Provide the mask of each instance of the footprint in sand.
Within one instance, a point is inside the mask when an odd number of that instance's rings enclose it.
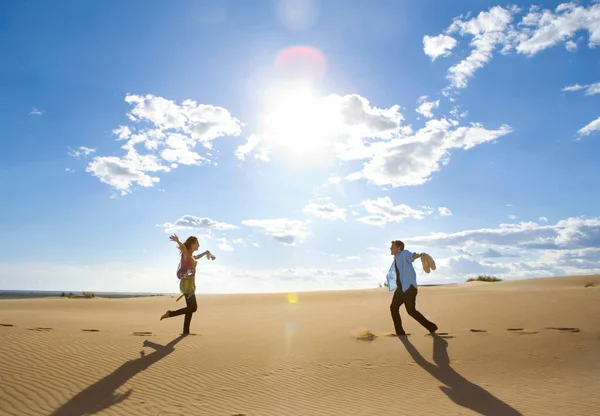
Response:
[[[577,333],[582,331],[578,328],[564,327],[547,327],[544,329],[556,330],[566,332],[568,332]]]
[[[477,333],[487,333],[487,331],[486,330],[478,329],[470,329],[470,332]]]
[[[536,334],[540,331],[526,331],[522,328],[508,328],[507,331],[515,332],[516,333],[520,335],[527,335]]]
[[[364,332],[360,332],[353,335],[357,340],[366,341],[374,341],[377,337],[377,335],[370,331],[362,331]]]
[[[396,333],[390,332],[383,335],[386,337],[395,338],[399,337]],[[406,333],[404,334],[399,336],[411,336],[413,334],[409,333]]]
[[[28,328],[28,330],[35,331],[49,331],[53,329],[54,328],[42,327],[37,327],[33,328]]]
[[[12,324],[8,324],[0,323],[0,326],[5,327],[14,327],[14,325]]]
[[[82,329],[83,332],[100,332],[100,330],[94,329]]]
[[[133,332],[132,335],[137,336],[150,336],[154,334],[151,332],[147,332],[139,331],[137,332]]]
[[[426,336],[443,338],[444,339],[452,339],[456,337],[446,332],[437,332],[434,334],[430,334],[432,333],[426,334]]]

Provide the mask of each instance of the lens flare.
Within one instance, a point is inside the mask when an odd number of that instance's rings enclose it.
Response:
[[[275,11],[278,21],[287,29],[293,31],[302,31],[307,30],[314,26],[318,17],[319,11],[319,7],[318,0],[277,0],[275,7]]]
[[[275,60],[275,67],[279,76],[288,79],[296,79],[314,82],[318,81],[325,75],[326,69],[326,58],[324,54],[318,50],[310,46],[291,46],[278,53]]]
[[[297,327],[296,323],[292,322],[288,322],[284,325],[285,343],[285,350],[288,355],[292,352],[292,349],[294,336],[296,332]]]

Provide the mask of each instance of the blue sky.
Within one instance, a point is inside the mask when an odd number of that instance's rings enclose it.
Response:
[[[439,268],[427,276],[417,267],[421,283],[459,282],[474,274],[487,273],[510,279],[555,275],[600,273],[600,196],[595,191],[600,173],[600,4],[594,1],[517,3],[489,1],[433,2],[384,1],[368,2],[285,1],[81,2],[13,2],[0,4],[0,118],[3,128],[0,157],[0,231],[0,289],[176,292],[177,251],[167,236],[174,230],[182,239],[195,234],[218,259],[198,265],[199,293],[282,291],[375,287],[383,280],[391,261],[388,249],[390,239],[404,239],[409,250],[431,253]]]

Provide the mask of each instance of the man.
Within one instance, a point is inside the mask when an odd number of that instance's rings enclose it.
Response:
[[[436,324],[426,319],[416,308],[417,287],[416,274],[413,265],[414,260],[422,256],[422,254],[412,253],[405,249],[404,242],[397,240],[391,243],[390,251],[394,258],[393,267],[395,272],[393,275],[391,267],[388,276],[388,287],[390,291],[395,289],[390,308],[391,315],[395,326],[395,331],[398,336],[402,336],[406,334],[403,328],[399,310],[403,303],[409,315],[417,321],[431,333],[435,333],[438,328]],[[395,274],[395,279],[391,278]]]

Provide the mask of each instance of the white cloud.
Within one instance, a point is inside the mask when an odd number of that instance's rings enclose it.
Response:
[[[440,119],[428,120],[425,127],[417,131],[414,135],[382,142],[373,143],[370,147],[370,155],[367,162],[363,166],[363,176],[375,184],[380,186],[389,185],[395,187],[420,185],[430,180],[433,173],[439,171],[442,166],[449,162],[451,149],[462,149],[467,150],[480,144],[493,141],[511,132],[511,128],[505,124],[496,130],[488,130],[478,124],[457,127],[458,122],[454,120]]]
[[[355,181],[359,180],[363,177],[363,173],[361,172],[353,172],[355,173],[348,174],[344,179],[348,181]]]
[[[570,41],[576,32],[584,30],[589,33],[588,47],[592,48],[600,44],[600,4],[591,4],[587,7],[578,5],[574,2],[560,4],[553,12],[547,9],[543,10],[533,7],[520,23],[521,30],[516,51],[530,56],[555,45],[560,42]]]
[[[150,94],[144,96],[133,95],[127,94],[124,101],[133,105],[133,109],[126,115],[133,121],[147,120],[157,127],[167,129],[182,129],[186,124],[186,118],[181,112],[179,106],[172,101],[161,97],[156,97]]]
[[[389,223],[398,223],[408,218],[419,219],[423,219],[426,215],[430,215],[435,211],[430,208],[425,208],[422,210],[414,209],[405,204],[394,205],[391,199],[387,196],[373,200],[362,201],[361,204],[370,215],[356,219],[359,221],[369,225],[382,226]]]
[[[95,149],[82,146],[77,149],[78,150],[74,150],[68,149],[70,150],[66,153],[70,156],[76,158],[87,157],[91,154],[97,151]]]
[[[548,222],[548,218],[547,218],[543,216],[542,216],[537,220],[544,222]]]
[[[185,100],[180,105],[164,98],[151,95],[141,96],[128,94],[124,100],[133,107],[127,115],[137,126],[133,127],[122,125],[113,131],[117,141],[127,141],[120,147],[126,151],[125,156],[100,156],[93,159],[88,165],[86,171],[117,190],[123,195],[131,192],[132,185],[150,187],[160,181],[160,177],[150,175],[156,172],[168,172],[180,165],[188,165],[217,164],[213,160],[213,153],[207,152],[202,156],[194,150],[199,143],[207,150],[212,149],[212,141],[221,137],[240,135],[242,124],[225,109],[217,106],[196,103],[192,100]]]
[[[468,277],[472,277],[481,274],[489,274],[508,280],[523,278],[595,274],[600,273],[599,263],[600,259],[600,248],[591,247],[583,249],[551,250],[546,250],[528,253],[524,260],[516,262],[512,259],[503,262],[485,261],[480,261],[462,256],[460,256],[437,260],[438,270],[445,278],[454,281],[463,281]]]
[[[496,48],[501,48],[505,52],[514,34],[511,24],[516,8],[504,8],[500,6],[491,7],[488,12],[480,12],[478,16],[466,21],[461,20],[460,18],[456,19],[448,29],[448,33],[457,33],[463,36],[468,35],[472,37],[471,45],[473,49],[468,57],[457,64],[449,68],[447,77],[450,81],[452,86],[456,88],[466,88],[468,79],[472,77],[477,70],[483,67],[486,63],[490,61]]]
[[[334,175],[327,179],[325,186],[326,185],[332,185],[341,183],[342,179],[342,178],[336,175]]]
[[[297,242],[302,242],[309,234],[307,226],[310,222],[309,220],[305,221],[282,219],[267,219],[265,220],[243,220],[242,224],[246,226],[260,228],[267,235],[271,236],[282,244],[292,246]]]
[[[439,262],[438,269],[443,268],[445,274],[452,276],[458,275],[465,276],[483,274],[490,274],[497,275],[509,272],[510,268],[506,266],[490,262],[474,260],[464,256],[457,256],[446,259],[442,262]]]
[[[419,105],[417,109],[416,108],[416,112],[428,118],[433,118],[434,116],[432,112],[432,110],[439,107],[440,102],[439,100],[435,101],[426,101],[428,96],[424,96],[419,99]]]
[[[450,209],[446,207],[439,207],[438,210],[439,214],[443,216],[451,216],[453,215]]]
[[[199,165],[210,162],[210,159],[199,155],[198,153],[191,151],[191,149],[194,145],[193,142],[190,142],[189,137],[182,134],[174,133],[167,136],[164,142],[167,147],[160,152],[160,156],[166,161],[178,165]]]
[[[587,86],[586,90],[585,95],[593,95],[600,94],[600,82],[598,82]]]
[[[73,173],[75,172],[76,171],[70,168],[65,168],[65,172],[72,173]]]
[[[219,242],[218,248],[223,251],[234,251],[234,247],[230,244],[226,238],[217,238],[216,241]]]
[[[600,82],[595,82],[597,83],[582,85],[576,84],[569,86],[565,87],[560,91],[567,92],[574,92],[576,91],[585,90],[585,94],[586,96],[590,96],[598,94],[600,94]]]
[[[509,219],[513,220],[517,219],[517,216],[513,214],[511,214],[507,216]]]
[[[572,52],[576,52],[578,49],[578,45],[574,41],[570,40],[565,43],[565,47],[567,51]]]
[[[455,106],[451,109],[450,114],[454,119],[464,118],[468,115],[468,111],[466,111],[460,112],[460,110],[458,106]]]
[[[498,228],[474,230],[467,230],[450,234],[438,233],[420,237],[403,239],[408,246],[417,247],[433,255],[438,266],[435,275],[435,281],[454,281],[463,282],[466,278],[486,273],[507,279],[588,274],[600,274],[600,249],[597,245],[600,237],[600,218],[583,219],[579,218],[569,218],[552,225],[539,225],[535,223],[501,224]],[[437,257],[436,253],[439,248],[448,249],[460,254],[449,258]],[[515,258],[522,259],[515,262]]]
[[[44,110],[39,110],[38,108],[34,107],[33,107],[32,111],[29,112],[29,115],[36,116],[40,116],[44,114]]]
[[[509,254],[504,254],[499,251],[492,248],[488,248],[488,249],[480,254],[481,257],[490,257],[494,258],[507,257],[515,257],[515,255]]]
[[[130,137],[132,133],[130,127],[126,126],[121,126],[118,128],[113,130],[112,133],[115,135],[117,135],[119,140],[124,140]]]
[[[570,92],[579,91],[585,88],[586,87],[578,84],[575,84],[573,85],[562,88],[561,91],[566,92]]]
[[[585,90],[585,95],[590,96],[600,94],[600,82],[590,84],[582,85],[576,84],[569,86],[564,87],[561,91],[566,92],[573,92],[578,91]],[[577,131],[580,138],[587,136],[596,131],[600,131],[600,117],[599,117]],[[598,20],[600,20],[600,7],[598,10]],[[600,22],[598,29],[600,32]]]
[[[600,131],[600,117],[599,117],[585,126],[579,130],[578,129],[578,133],[580,137],[587,136],[596,131]]]
[[[600,218],[581,219],[583,218],[572,217],[567,219],[559,221],[554,225],[541,225],[534,222],[526,222],[506,224],[502,224],[497,228],[492,228],[469,230],[453,233],[434,233],[427,236],[423,236],[406,239],[407,244],[416,244],[442,248],[461,247],[476,245],[491,246],[508,246],[532,249],[569,249],[591,247],[597,245],[600,238]]]
[[[257,135],[252,135],[247,138],[246,144],[241,145],[234,151],[234,155],[239,159],[243,161],[246,160],[246,154],[250,153],[258,146],[260,139]],[[268,153],[264,152],[260,152],[255,154],[255,158],[261,160],[265,161],[269,161]]]
[[[388,108],[378,108],[371,105],[367,99],[357,95],[331,95],[317,100],[311,109],[322,116],[318,123],[313,123],[310,138],[298,135],[306,121],[301,114],[296,118],[286,113],[286,123],[279,124],[280,130],[263,132],[251,151],[263,155],[268,155],[279,146],[284,147],[293,143],[299,153],[306,151],[321,155],[330,152],[342,162],[364,161],[361,171],[356,171],[346,176],[344,180],[353,180],[365,179],[379,186],[391,185],[395,187],[420,185],[428,181],[433,173],[437,171],[450,160],[451,150],[460,149],[466,150],[483,143],[493,141],[513,131],[509,126],[503,125],[495,130],[489,130],[477,123],[472,123],[468,126],[461,126],[459,121],[445,118],[428,120],[424,127],[415,132],[410,126],[403,126],[399,123],[405,118],[399,111],[399,105],[394,105]],[[247,153],[238,148],[236,156],[246,158]],[[304,139],[310,139],[310,147]],[[271,141],[264,139],[271,136]],[[316,137],[318,143],[313,143]]]
[[[237,229],[238,227],[234,225],[223,222],[215,221],[206,217],[197,217],[189,214],[181,217],[173,223],[168,222],[161,225],[164,228],[165,232],[171,233],[189,229],[208,230],[223,231]]]
[[[121,196],[128,193],[132,184],[136,184],[143,187],[151,187],[156,183],[160,181],[159,177],[147,175],[145,172],[170,171],[170,168],[161,165],[159,160],[155,156],[149,155],[144,156],[137,154],[130,154],[127,158],[111,157],[95,157],[87,166],[86,171],[97,177],[100,181],[109,185],[117,190],[121,191]]]
[[[162,131],[169,130],[179,131],[186,135],[192,141],[199,141],[205,145],[217,138],[225,136],[235,136],[241,133],[241,123],[236,119],[224,108],[211,105],[199,104],[193,100],[187,99],[179,105],[169,100],[149,94],[145,96],[127,95],[125,99],[127,103],[133,104],[133,108],[128,115],[135,122],[146,121]]]
[[[466,87],[470,78],[480,69],[492,59],[495,51],[499,50],[501,54],[507,54],[512,51],[528,56],[532,56],[563,41],[567,50],[573,52],[577,50],[577,44],[572,38],[578,31],[585,31],[589,34],[588,47],[593,48],[600,44],[600,4],[595,2],[586,7],[572,2],[561,4],[553,11],[546,9],[542,10],[537,6],[532,6],[516,26],[512,20],[522,11],[514,6],[507,7],[495,6],[486,11],[480,12],[477,16],[467,20],[460,16],[454,19],[453,23],[438,37],[425,36],[429,42],[433,39],[454,34],[473,37],[470,43],[472,50],[468,57],[449,68],[447,77],[451,83],[450,88],[459,89]],[[428,56],[439,56],[425,51]],[[449,96],[447,89],[444,94]]]
[[[302,210],[305,214],[329,220],[346,220],[346,209],[338,207],[338,206],[332,203],[316,204],[318,203],[310,203]]]
[[[441,34],[437,36],[424,36],[423,41],[423,49],[425,54],[431,57],[432,61],[434,61],[439,57],[445,57],[450,56],[452,49],[456,48],[457,42],[455,39],[447,35]]]
[[[580,269],[594,269],[598,270],[600,262],[600,247],[588,247],[584,248],[561,250],[545,250],[540,255],[540,260],[546,263],[555,263],[568,267],[572,267]]]

